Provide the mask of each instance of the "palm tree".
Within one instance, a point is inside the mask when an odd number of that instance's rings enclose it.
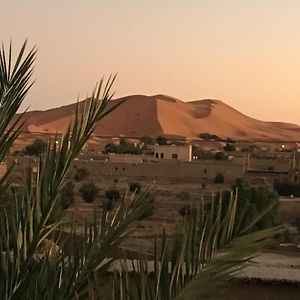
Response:
[[[27,170],[22,188],[15,189],[10,205],[0,209],[0,300],[39,299],[50,300],[101,299],[101,287],[107,280],[106,270],[113,268],[114,259],[109,255],[129,233],[132,227],[143,215],[152,198],[149,190],[134,194],[124,195],[119,207],[113,212],[105,212],[99,220],[78,226],[66,223],[65,219],[53,218],[54,210],[60,198],[60,192],[67,183],[66,175],[72,162],[93,132],[96,123],[117,106],[107,107],[114,93],[110,92],[116,76],[111,76],[107,81],[101,80],[84,106],[77,105],[75,116],[58,144],[57,137],[49,141],[45,151],[40,157],[37,175],[31,170]],[[221,203],[213,201],[211,206],[202,205],[198,213],[186,217],[185,224],[173,239],[162,238],[160,247],[156,246],[153,259],[154,269],[151,277],[147,259],[139,259],[133,269],[135,284],[130,284],[127,260],[123,265],[120,273],[115,273],[113,281],[112,296],[116,299],[189,299],[191,295],[211,295],[216,283],[224,282],[228,275],[240,268],[242,262],[247,261],[260,249],[271,243],[274,236],[280,229],[274,228],[249,234],[246,233],[270,208],[269,206],[246,227],[234,232],[237,198],[233,198],[229,207],[223,217]],[[35,47],[25,55],[27,45],[25,41],[14,63],[12,59],[12,47],[6,52],[3,46],[0,52],[0,160],[3,160],[9,149],[20,133],[25,122],[23,114],[15,115],[32,85],[31,79],[36,53]],[[12,165],[0,181],[0,188],[2,193],[10,189],[12,182]]]

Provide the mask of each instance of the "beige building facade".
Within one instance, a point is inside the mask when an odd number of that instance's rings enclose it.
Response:
[[[174,160],[187,161],[191,161],[192,159],[192,146],[190,145],[154,145],[154,159],[157,160]]]

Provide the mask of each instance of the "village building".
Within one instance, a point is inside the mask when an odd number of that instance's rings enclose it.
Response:
[[[187,161],[191,161],[192,159],[192,145],[173,145],[175,144],[167,145],[160,145],[156,144],[158,145],[154,145],[154,158],[157,160],[174,160]]]

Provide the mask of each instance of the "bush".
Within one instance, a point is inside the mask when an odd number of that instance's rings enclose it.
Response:
[[[228,159],[228,155],[223,152],[224,151],[220,151],[215,153],[215,158],[214,156],[215,160],[221,161],[224,161]]]
[[[221,141],[222,139],[218,136],[214,134],[206,133],[202,133],[198,135],[200,136],[199,137],[203,139],[204,140],[210,140]]]
[[[214,179],[214,183],[215,183],[219,184],[224,183],[225,179],[224,175],[218,172],[215,177]]]
[[[129,190],[130,192],[134,192],[139,193],[141,189],[141,184],[138,182],[131,182],[133,183],[129,183]]]
[[[153,145],[154,143],[153,139],[147,136],[143,137],[139,140],[146,145]]]
[[[106,191],[105,196],[108,200],[112,201],[116,201],[120,198],[120,194],[118,190],[114,189],[110,189]]]
[[[84,168],[78,168],[76,171],[75,175],[74,176],[74,180],[78,182],[82,180],[87,178],[89,176],[89,172]]]
[[[246,226],[250,221],[267,207],[273,205],[272,209],[261,218],[261,219],[252,230],[252,231],[265,229],[273,226],[278,225],[279,221],[278,215],[279,199],[278,195],[272,186],[266,185],[251,187],[248,183],[241,179],[238,179],[232,187],[232,191],[238,190],[237,215],[238,220],[237,224],[240,224],[241,228]],[[241,225],[239,219],[244,220]],[[229,197],[229,193],[227,198]]]
[[[85,183],[87,184],[83,184],[79,190],[79,194],[80,193],[83,200],[88,203],[94,202],[98,194],[99,190],[97,186],[93,183]]]
[[[37,156],[45,152],[47,145],[48,144],[41,139],[37,138],[30,144],[25,147],[24,152],[25,155],[33,156]]]
[[[66,209],[70,207],[70,206],[74,201],[74,186],[73,182],[69,182],[65,184],[65,185],[62,189],[60,193],[60,203],[63,209]]]
[[[129,142],[125,139],[124,138],[120,140],[120,144],[118,145],[111,143],[106,145],[104,151],[102,152],[107,153],[128,154],[142,154],[143,152],[144,151],[140,148],[135,146],[135,144]]]
[[[300,184],[287,179],[283,180],[275,180],[274,183],[274,188],[280,196],[290,196],[292,195],[296,197],[300,197]]]
[[[236,149],[235,144],[233,143],[226,143],[225,147],[224,145],[224,150],[230,152],[234,152]]]
[[[167,144],[167,139],[166,138],[162,136],[158,136],[156,140],[159,145],[167,145],[168,143]]]

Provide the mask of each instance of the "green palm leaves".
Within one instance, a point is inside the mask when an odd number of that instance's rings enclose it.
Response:
[[[70,165],[92,133],[96,123],[113,110],[117,106],[107,107],[114,93],[110,92],[116,76],[112,76],[106,82],[102,79],[96,87],[88,101],[78,105],[72,121],[64,134],[49,141],[46,152],[40,157],[37,174],[31,170],[27,171],[23,185],[15,188],[13,197],[8,208],[0,208],[0,300],[41,300],[101,299],[102,287],[108,281],[107,269],[112,268],[115,261],[110,254],[129,233],[136,221],[142,217],[151,201],[151,191],[140,192],[135,195],[125,195],[120,205],[114,213],[104,212],[101,219],[78,226],[53,218],[54,209],[59,200],[59,193],[66,183],[66,178]],[[281,228],[274,228],[249,234],[252,228],[271,207],[266,207],[262,212],[242,228],[237,223],[237,198],[233,197],[225,210],[221,199],[201,204],[197,210],[187,217],[175,236],[169,239],[165,235],[156,241],[153,257],[138,260],[132,264],[133,271],[129,272],[129,261],[123,262],[121,270],[114,273],[110,296],[114,299],[162,299],[209,299],[227,283],[231,275],[241,268],[256,252],[271,244],[274,236],[280,232]],[[23,115],[15,116],[32,84],[31,79],[36,50],[32,49],[25,55],[26,43],[24,43],[14,63],[12,59],[12,50],[10,46],[7,54],[2,46],[0,53],[0,162],[4,158],[10,147],[19,134],[24,122]],[[9,171],[0,181],[0,191],[10,188],[11,180]]]

